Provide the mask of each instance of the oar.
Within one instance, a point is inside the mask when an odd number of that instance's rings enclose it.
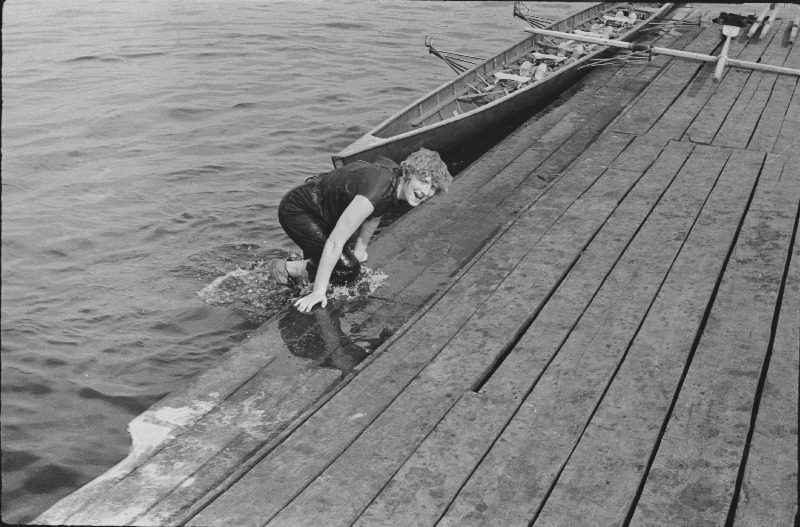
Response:
[[[666,48],[655,47],[640,43],[631,43],[623,41],[598,38],[550,30],[527,27],[525,31],[530,33],[602,45],[638,51],[644,51],[654,54],[660,54],[704,62],[717,62],[720,57]],[[782,74],[786,74],[800,77],[800,70],[796,69],[727,58],[726,62],[729,67],[736,67]]]
[[[771,7],[774,7],[774,3],[769,6],[765,7],[754,23],[751,27],[747,35],[748,39],[755,35],[759,28],[761,24],[764,20]]]
[[[775,7],[770,15],[768,21],[764,25],[759,36],[759,40],[763,39],[764,37],[769,31],[777,15],[779,8],[776,4],[771,4]]]
[[[727,57],[731,38],[736,38],[739,34],[739,27],[736,26],[724,25],[722,30],[723,34],[726,38],[723,48],[718,58],[713,80],[716,83],[720,82],[725,65],[729,57]]]

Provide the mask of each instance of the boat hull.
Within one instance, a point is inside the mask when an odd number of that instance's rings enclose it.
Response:
[[[423,116],[428,115],[436,120],[436,110],[448,107],[442,100],[452,100],[477,78],[476,72],[488,75],[500,65],[533,50],[537,44],[536,36],[529,37],[438,88],[397,113],[346,148],[332,157],[334,166],[339,167],[356,160],[374,161],[380,155],[399,163],[411,153],[423,147],[439,152],[446,161],[451,154],[464,148],[481,137],[498,134],[518,125],[556,98],[559,94],[573,85],[588,72],[588,68],[581,68],[587,61],[609,53],[609,49],[601,48],[585,55],[578,60],[560,69],[556,73],[502,98],[470,111],[427,124]],[[548,26],[554,29],[565,30],[612,8],[619,3],[603,3]],[[634,39],[645,25],[645,20],[620,38],[627,41]],[[674,4],[664,4],[649,20],[669,11]]]

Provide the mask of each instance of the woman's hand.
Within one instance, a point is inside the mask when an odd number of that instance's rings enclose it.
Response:
[[[368,258],[368,254],[365,250],[357,248],[353,250],[353,252],[358,261],[361,263],[365,262]]]
[[[301,313],[308,313],[315,305],[319,303],[323,309],[327,304],[327,298],[324,291],[313,290],[311,293],[295,301],[294,305]]]

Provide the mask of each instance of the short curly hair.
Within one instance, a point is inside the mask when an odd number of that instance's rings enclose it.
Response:
[[[452,177],[449,172],[446,165],[442,160],[438,153],[424,148],[413,153],[400,163],[402,169],[403,177],[408,178],[415,177],[420,180],[425,182],[430,181],[433,188],[447,192],[452,181]]]

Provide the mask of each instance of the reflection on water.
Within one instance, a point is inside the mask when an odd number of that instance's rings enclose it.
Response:
[[[308,314],[301,313],[289,306],[301,293],[286,286],[275,284],[270,274],[269,263],[273,258],[298,259],[299,255],[280,250],[270,250],[257,253],[256,258],[215,279],[198,292],[198,296],[205,302],[212,305],[227,306],[252,322],[261,323],[278,315],[278,328],[288,350],[294,355],[314,361],[314,366],[335,368],[347,374],[356,366],[389,335],[373,340],[366,350],[353,342],[350,335],[342,330],[341,319],[344,314],[364,312],[367,296],[385,283],[388,277],[382,271],[363,266],[357,278],[348,284],[332,286],[329,293],[329,302],[325,309],[318,307]]]
[[[279,318],[278,325],[281,336],[292,354],[304,358],[312,360],[318,366],[338,369],[345,374],[350,372],[359,363],[368,356],[369,352],[353,343],[348,335],[342,331],[340,319],[342,314],[342,309],[346,308],[349,303],[345,301],[331,301],[326,309],[318,308],[314,310],[309,314],[303,314],[296,310],[292,309]]]

